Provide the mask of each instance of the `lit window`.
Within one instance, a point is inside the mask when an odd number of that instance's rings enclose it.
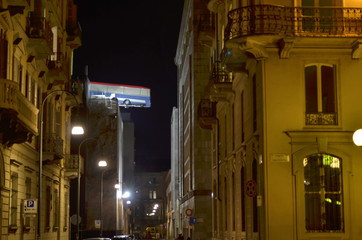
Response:
[[[343,231],[344,227],[343,216],[342,179],[342,162],[340,158],[331,155],[321,154],[317,154],[306,157],[303,161],[304,171],[304,187],[305,209],[305,227],[308,232],[320,232]]]

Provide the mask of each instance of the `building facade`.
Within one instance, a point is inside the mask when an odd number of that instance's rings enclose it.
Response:
[[[361,169],[361,150],[352,143],[352,133],[361,126],[362,110],[358,102],[359,90],[362,86],[360,80],[361,55],[360,48],[362,3],[353,0],[335,1],[302,0],[290,1],[264,0],[243,1],[212,0],[208,1],[186,1],[182,27],[187,26],[188,30],[180,32],[181,45],[178,49],[177,56],[184,55],[190,62],[179,62],[179,80],[184,75],[193,80],[194,93],[199,86],[205,86],[193,104],[199,106],[198,119],[200,128],[210,132],[210,178],[212,193],[212,239],[356,239],[360,238],[359,228],[360,214],[358,205],[362,197],[358,190],[361,180],[358,173]],[[209,70],[209,77],[197,79],[196,59],[206,58],[202,68]],[[195,58],[194,51],[186,51],[196,44],[196,38],[209,48]],[[180,110],[181,120],[196,115],[196,111]],[[184,140],[189,139],[183,126],[179,128]],[[185,16],[188,12],[195,12],[198,8],[203,9],[202,13]],[[191,92],[180,86],[187,96],[192,96]],[[181,71],[187,67],[194,71]],[[204,150],[195,148],[197,152]]]
[[[128,208],[132,213],[132,232],[138,235],[142,238],[152,237],[156,238],[156,234],[160,238],[166,238],[167,233],[166,229],[167,223],[166,216],[167,210],[166,197],[165,193],[167,187],[165,182],[168,172],[146,172],[136,171],[135,175],[134,192],[131,198],[131,204]]]
[[[176,224],[177,231],[174,235],[182,234],[185,238],[189,237],[192,239],[211,239],[212,200],[210,196],[212,191],[211,173],[211,153],[210,149],[211,139],[211,131],[200,128],[197,117],[198,105],[207,85],[210,72],[208,66],[212,56],[209,45],[209,37],[205,35],[201,36],[196,28],[197,24],[195,19],[205,16],[209,12],[205,6],[205,1],[185,1],[179,36],[175,61],[178,71],[178,93],[178,117],[177,121],[178,133],[172,136],[177,138],[178,147],[177,166],[172,166],[178,168],[178,178],[179,190],[177,198],[179,202]]]
[[[71,80],[72,58],[73,50],[80,46],[80,31],[76,15],[76,7],[72,0],[54,1],[29,0],[25,1],[0,1],[0,97],[0,137],[1,141],[0,152],[1,197],[0,234],[0,239],[68,239],[70,225],[69,220],[69,193],[70,189],[69,176],[74,176],[74,169],[70,160],[70,137],[72,109],[81,103],[81,92],[78,82]],[[42,139],[42,159],[39,155],[40,139]],[[34,200],[40,202],[38,209],[32,204]],[[39,137],[41,128],[44,134]],[[43,118],[38,114],[43,111]]]

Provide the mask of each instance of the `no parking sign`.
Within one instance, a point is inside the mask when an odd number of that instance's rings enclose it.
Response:
[[[257,193],[257,189],[256,182],[254,180],[251,180],[247,181],[247,182],[245,186],[245,192],[248,197],[255,197]]]

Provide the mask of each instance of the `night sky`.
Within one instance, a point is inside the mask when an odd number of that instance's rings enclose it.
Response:
[[[83,75],[85,66],[88,66],[88,75],[91,81],[132,85],[147,87],[151,89],[151,108],[132,108],[127,109],[121,108],[121,111],[130,112],[135,125],[135,158],[137,170],[158,171],[170,169],[170,125],[172,108],[177,105],[177,69],[174,62],[184,0],[107,0],[102,4],[96,4],[88,0],[74,0],[78,7],[78,17],[82,30],[82,46],[75,51],[73,75]]]

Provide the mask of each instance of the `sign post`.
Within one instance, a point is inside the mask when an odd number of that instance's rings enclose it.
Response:
[[[257,186],[255,181],[253,180],[249,180],[245,185],[245,192],[248,197],[252,197],[252,198],[256,196],[257,192]]]

